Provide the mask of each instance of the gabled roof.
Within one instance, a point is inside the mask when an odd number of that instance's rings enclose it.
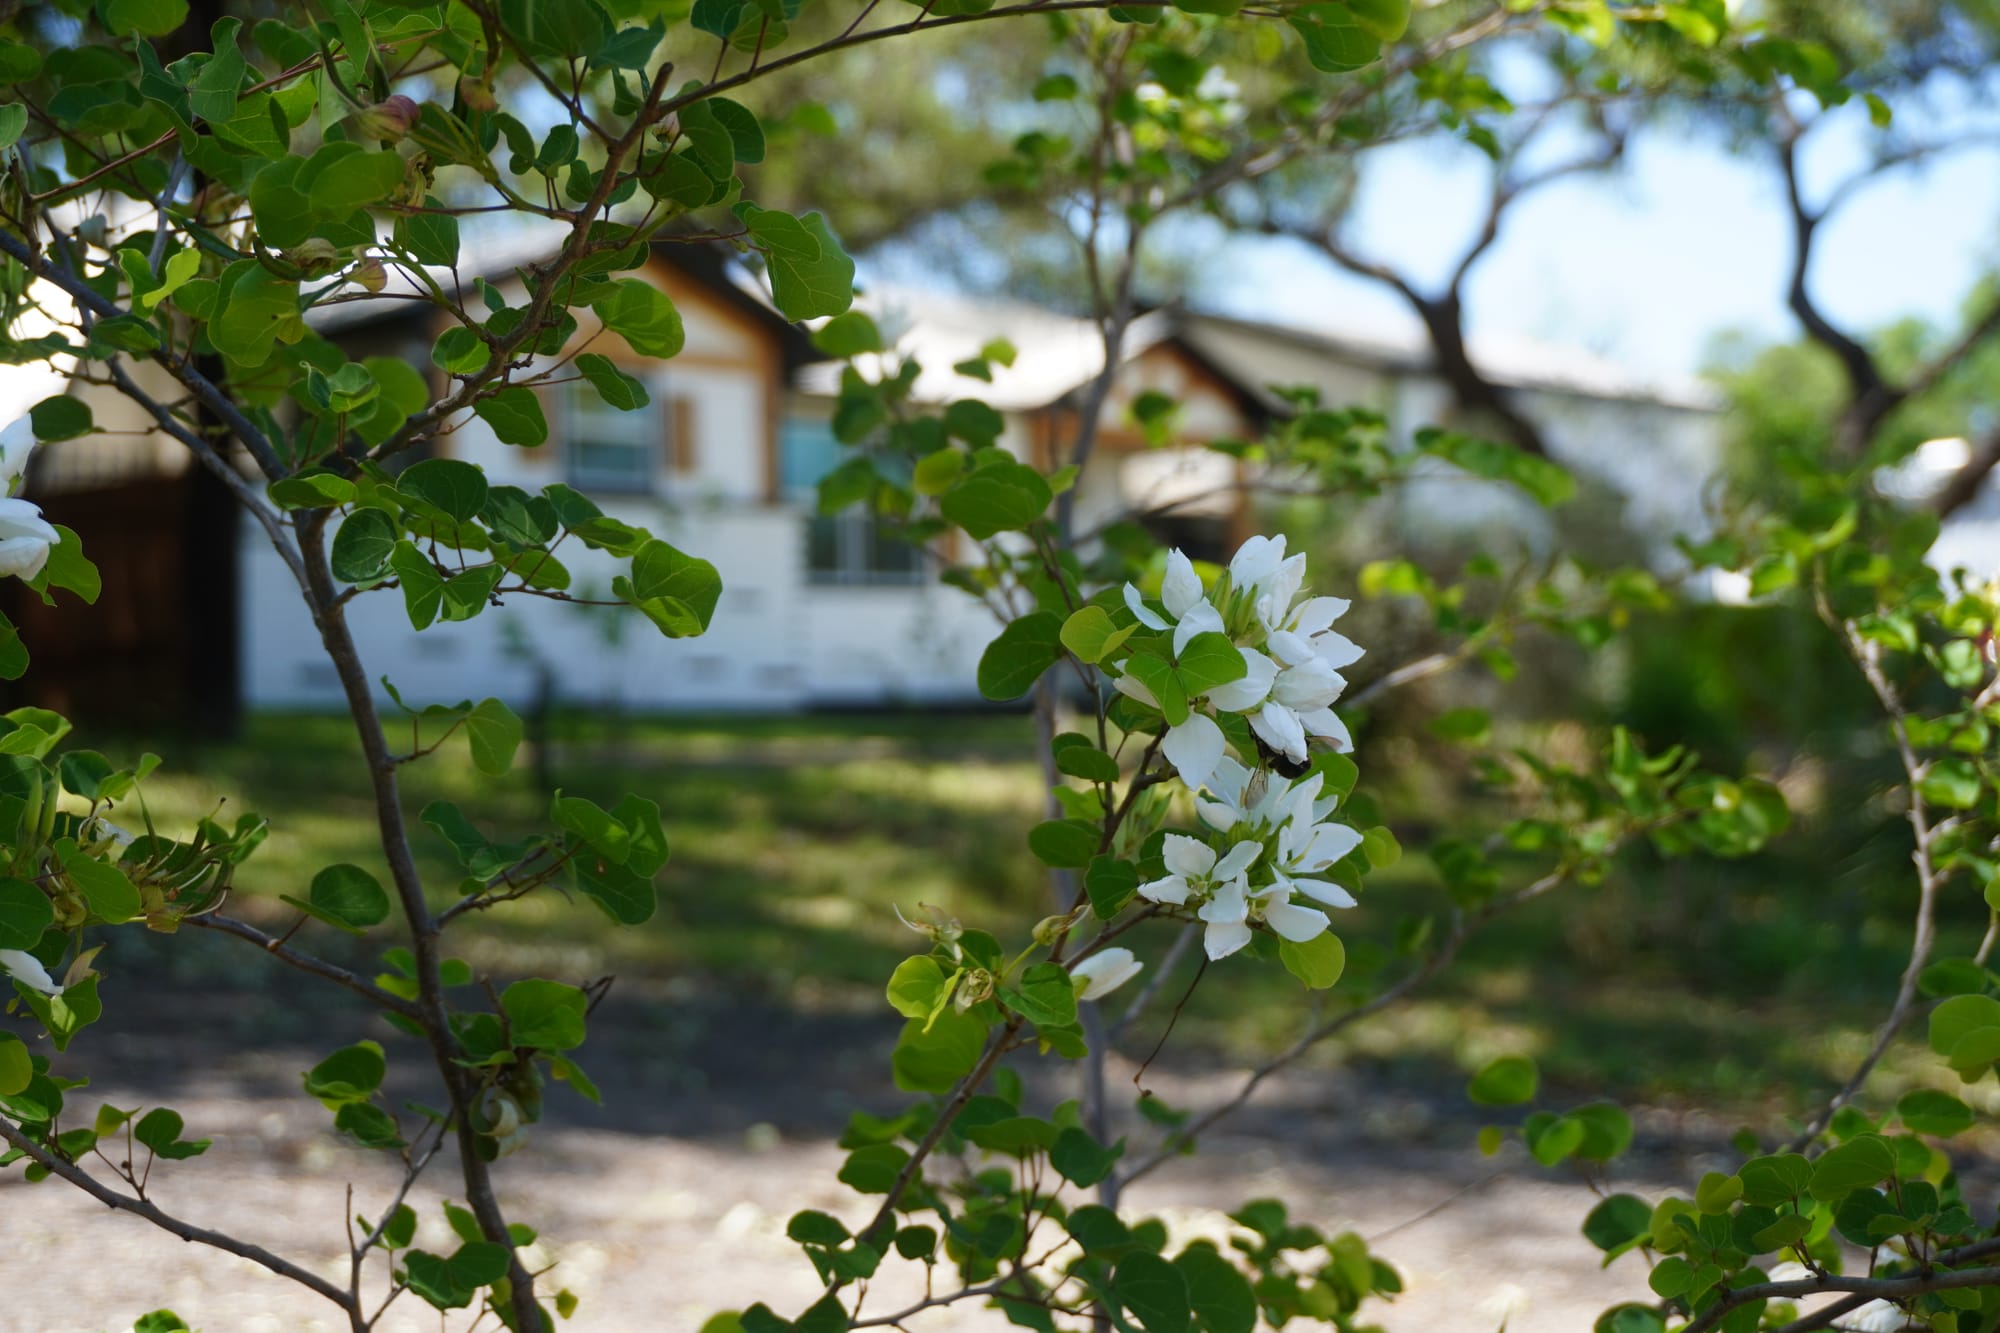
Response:
[[[1104,362],[1103,341],[1096,321],[1005,298],[971,296],[878,283],[858,297],[855,305],[872,316],[885,339],[896,347],[893,356],[867,354],[855,359],[861,372],[872,379],[884,373],[893,359],[915,359],[922,368],[912,392],[919,402],[940,403],[973,396],[1002,411],[1032,411],[1065,404],[1100,375]],[[1266,414],[1269,407],[1257,387],[1230,373],[1182,335],[1180,314],[1160,308],[1139,314],[1129,325],[1121,349],[1127,363],[1159,348],[1171,346],[1210,374],[1254,417]],[[823,361],[803,366],[794,376],[795,387],[808,394],[831,396],[838,392],[844,362]],[[956,364],[978,358],[982,348],[998,338],[1012,345],[1015,355],[1011,365],[990,364],[991,381],[957,372]]]
[[[730,249],[715,241],[665,237],[653,241],[650,259],[671,268],[700,286],[705,292],[769,331],[779,344],[787,370],[819,357],[806,332],[780,315],[762,295],[756,283]],[[553,257],[563,240],[564,228],[528,225],[467,249],[457,271],[430,266],[426,273],[448,290],[457,282],[471,300],[470,284],[478,277],[496,285],[514,280],[520,271]],[[315,307],[306,318],[315,330],[330,335],[394,323],[403,319],[428,318],[433,308],[427,301],[412,299],[423,294],[421,287],[399,272],[391,270],[382,295]]]
[[[1468,350],[1475,365],[1493,382],[1505,388],[1659,405],[1683,410],[1713,412],[1725,405],[1721,394],[1705,382],[1692,378],[1644,376],[1608,359],[1586,351],[1516,338],[1481,337],[1469,340]],[[1395,376],[1436,374],[1435,355],[1427,336],[1420,329],[1363,331],[1329,325],[1317,327],[1247,319],[1196,311],[1187,316],[1188,329],[1197,342],[1209,341],[1201,335],[1270,339],[1325,356],[1342,363]]]

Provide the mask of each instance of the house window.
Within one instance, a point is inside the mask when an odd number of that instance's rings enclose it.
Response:
[[[780,471],[785,497],[808,508],[806,546],[808,579],[816,583],[856,585],[915,583],[924,578],[919,552],[862,503],[832,516],[817,512],[817,483],[846,460],[847,451],[833,435],[830,423],[824,419],[789,418],[781,426]]]
[[[563,413],[569,484],[583,492],[653,493],[658,490],[666,459],[674,455],[667,414],[662,411],[657,382],[647,385],[654,397],[646,406],[627,412],[609,406],[585,383],[566,384]]]

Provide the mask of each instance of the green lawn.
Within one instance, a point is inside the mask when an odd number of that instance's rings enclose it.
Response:
[[[876,1007],[887,972],[919,943],[892,911],[929,903],[1017,940],[1047,909],[1047,886],[1022,837],[1041,812],[1030,722],[1024,715],[877,715],[781,718],[561,719],[553,728],[548,767],[556,786],[609,804],[630,790],[661,804],[673,850],[652,923],[615,930],[590,903],[546,892],[461,926],[452,951],[500,977],[530,970],[579,979],[612,972],[640,995],[666,996],[694,985],[815,1010]],[[1665,1101],[1717,1098],[1746,1112],[1843,1069],[1892,989],[1901,943],[1889,928],[1852,932],[1824,910],[1810,834],[1794,836],[1789,853],[1751,863],[1657,865],[1642,848],[1602,887],[1567,889],[1493,926],[1423,998],[1353,1031],[1343,1050],[1424,1080],[1442,1080],[1501,1051],[1535,1053],[1556,1089]],[[232,911],[281,930],[296,917],[275,901],[332,860],[380,865],[358,753],[344,717],[260,716],[231,744],[156,743],[172,761],[147,783],[147,802],[165,832],[205,812],[253,809],[271,820],[271,837],[243,869]],[[1234,1059],[1290,1040],[1315,1005],[1279,967],[1237,957],[1206,969],[1174,1032],[1174,1045]],[[403,771],[410,810],[447,797],[499,839],[547,826],[528,749],[505,780],[480,777],[457,740]],[[1426,861],[1417,853],[1370,881],[1365,906],[1336,922],[1350,949],[1350,974],[1405,965],[1383,948],[1401,917],[1442,903]],[[415,835],[425,878],[447,902],[457,878],[441,840],[420,824]],[[1127,1045],[1142,1057],[1197,969],[1190,959],[1166,992],[1159,1021],[1134,1028]],[[356,946],[313,924],[300,936],[309,946],[357,961]],[[1156,958],[1173,933],[1165,926],[1134,941]],[[1406,845],[1421,848],[1431,825],[1397,823]],[[141,745],[82,736],[118,757]],[[1435,795],[1408,807],[1445,820]]]

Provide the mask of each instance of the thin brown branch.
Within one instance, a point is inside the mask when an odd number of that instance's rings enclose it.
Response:
[[[1797,157],[1802,131],[1791,132],[1777,144],[1777,155],[1792,223],[1793,243],[1792,266],[1787,291],[1787,305],[1811,339],[1829,351],[1840,364],[1848,382],[1849,400],[1836,429],[1837,443],[1846,456],[1859,456],[1876,426],[1898,398],[1867,348],[1828,319],[1813,299],[1808,282],[1817,230],[1826,215],[1809,207],[1803,198]]]
[[[414,1004],[384,990],[354,972],[293,948],[284,941],[242,921],[228,917],[207,915],[184,917],[179,924],[234,936],[253,944],[272,956],[293,967],[343,986],[388,1011],[416,1021],[420,1016]]]
[[[973,1069],[961,1079],[924,1138],[918,1142],[893,1181],[873,1219],[857,1234],[862,1237],[883,1237],[893,1226],[896,1207],[903,1195],[920,1176],[924,1163],[946,1134],[957,1115],[972,1098],[1005,1053],[1009,1050],[1024,1021],[1015,1015],[988,1040],[987,1046]]]
[[[1826,1102],[1789,1145],[1789,1151],[1800,1151],[1820,1134],[1839,1109],[1856,1095],[1914,1013],[1919,997],[1919,978],[1934,948],[1936,903],[1945,875],[1937,870],[1931,851],[1936,832],[1920,784],[1927,766],[1918,757],[1908,735],[1908,714],[1898,693],[1881,668],[1879,645],[1863,637],[1850,622],[1836,620],[1821,591],[1816,598],[1821,616],[1838,633],[1889,719],[1898,757],[1905,774],[1909,798],[1907,817],[1914,839],[1912,858],[1919,885],[1910,952],[1889,1013],[1879,1028],[1871,1048],[1840,1090]]]
[[[1129,1170],[1119,1174],[1121,1187],[1143,1177],[1175,1158],[1202,1133],[1246,1104],[1266,1080],[1294,1063],[1328,1038],[1401,1002],[1448,966],[1467,939],[1483,924],[1499,914],[1540,897],[1566,881],[1577,867],[1560,866],[1514,893],[1493,902],[1457,922],[1434,953],[1392,985],[1359,1006],[1316,1024],[1289,1046],[1249,1073],[1231,1096],[1171,1132],[1153,1152],[1135,1161]],[[1616,849],[1616,843],[1602,854],[1608,858]]]
[[[545,1333],[545,1325],[534,1295],[534,1278],[521,1261],[494,1191],[490,1166],[481,1156],[472,1114],[479,1090],[478,1081],[458,1063],[462,1052],[448,1019],[441,973],[440,926],[429,906],[410,842],[394,755],[390,753],[372,691],[372,681],[360,657],[328,561],[325,534],[328,511],[315,511],[300,526],[300,546],[309,584],[309,604],[324,647],[338,677],[360,741],[371,787],[380,844],[409,931],[418,988],[418,1019],[449,1097],[467,1203],[487,1240],[508,1249],[513,1327],[520,1333]]]
[[[1791,1281],[1760,1283],[1734,1289],[1681,1328],[1677,1333],[1705,1333],[1719,1324],[1734,1309],[1759,1300],[1794,1300],[1820,1294],[1849,1293],[1850,1299],[1830,1305],[1782,1327],[1777,1333],[1802,1333],[1824,1327],[1871,1300],[1904,1301],[1929,1292],[2000,1284],[2000,1268],[1950,1269],[1942,1266],[1966,1262],[2000,1253],[2000,1240],[1985,1240],[1937,1255],[1923,1270],[1884,1278],[1825,1274]]]
[[[113,1190],[70,1161],[52,1154],[5,1117],[0,1115],[0,1138],[55,1175],[114,1210],[126,1212],[141,1218],[187,1242],[201,1244],[249,1260],[271,1272],[306,1287],[346,1312],[352,1321],[355,1310],[348,1293],[315,1274],[256,1245],[188,1222],[167,1213],[151,1202]]]
[[[214,412],[232,434],[256,460],[268,479],[277,480],[290,472],[267,438],[218,387],[199,371],[189,358],[177,358],[162,348],[150,353],[150,359],[164,368],[206,408]],[[65,266],[51,263],[44,254],[13,234],[0,229],[0,250],[20,262],[33,276],[50,282],[93,316],[111,319],[129,313],[98,293]]]

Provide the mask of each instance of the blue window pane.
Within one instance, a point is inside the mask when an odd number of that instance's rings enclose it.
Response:
[[[812,491],[819,481],[838,466],[842,457],[842,447],[835,437],[829,421],[811,418],[789,418],[783,422],[780,431],[780,470],[782,487],[789,495]]]

